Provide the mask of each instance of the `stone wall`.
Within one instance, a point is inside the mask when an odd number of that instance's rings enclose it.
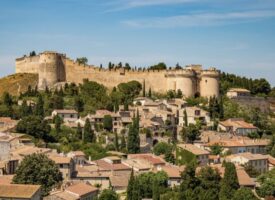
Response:
[[[63,82],[69,82],[82,83],[85,78],[102,84],[111,89],[112,88],[123,82],[128,82],[134,80],[138,81],[142,84],[145,83],[146,92],[150,87],[153,92],[164,93],[168,90],[181,90],[185,96],[194,96],[198,91],[203,97],[219,96],[219,71],[214,69],[210,70],[202,70],[201,67],[195,69],[189,68],[178,70],[136,70],[114,69],[110,70],[89,65],[81,65],[66,57],[66,55],[55,52],[48,51],[39,54],[39,55],[31,57],[25,57],[16,59],[16,73],[35,73],[39,75],[39,82],[38,87],[43,90],[47,86],[51,89],[56,83]]]

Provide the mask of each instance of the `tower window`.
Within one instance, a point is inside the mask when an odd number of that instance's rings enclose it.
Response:
[[[209,81],[205,80],[205,84],[206,83]]]

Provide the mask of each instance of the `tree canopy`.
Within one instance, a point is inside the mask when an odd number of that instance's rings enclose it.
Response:
[[[62,174],[59,170],[56,164],[51,160],[44,154],[32,154],[30,155],[24,157],[24,158],[18,167],[16,171],[15,175],[13,179],[13,183],[22,184],[36,184],[41,185],[42,191],[42,195],[45,196],[56,186],[62,182],[63,178],[62,179]]]

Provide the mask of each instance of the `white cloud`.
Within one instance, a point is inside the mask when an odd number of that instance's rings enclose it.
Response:
[[[150,18],[137,20],[127,20],[122,22],[122,23],[132,27],[141,28],[169,28],[180,27],[203,26],[207,26],[220,25],[234,23],[248,22],[265,18],[275,17],[275,10],[259,10],[257,11],[248,11],[238,12],[216,13],[198,13],[192,14],[180,15],[165,17]]]
[[[104,4],[106,5],[114,7],[104,12],[114,12],[119,11],[136,8],[142,7],[153,6],[157,6],[172,5],[188,3],[197,2],[200,0],[122,0],[109,3],[111,2]],[[200,1],[204,1],[206,0],[202,0]]]

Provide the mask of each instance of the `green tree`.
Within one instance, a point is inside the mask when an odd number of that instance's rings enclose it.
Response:
[[[214,155],[218,155],[222,153],[223,149],[223,147],[218,144],[213,144],[215,145],[210,146],[211,154]]]
[[[29,110],[29,106],[27,105],[27,101],[24,99],[20,108],[20,113],[21,117],[25,117],[29,115],[31,115],[31,110]]]
[[[85,122],[84,129],[84,142],[86,143],[90,142],[90,143],[95,141],[94,134],[92,130],[90,120],[87,118]]]
[[[39,116],[31,116],[33,115],[22,118],[18,123],[16,129],[17,132],[21,133],[25,133],[30,135],[36,138],[43,139],[46,141],[51,141],[52,139],[49,135],[51,128],[49,124]]]
[[[157,179],[156,178],[153,180],[152,195],[153,193],[152,197],[153,195],[153,200],[159,200],[160,198],[160,187]]]
[[[187,200],[195,198],[198,194],[196,192],[198,191],[194,190],[200,185],[200,181],[199,180],[195,175],[196,167],[194,163],[190,163],[188,164],[187,164],[185,169],[182,173],[181,175],[182,181],[180,185],[179,194],[181,200]]]
[[[126,151],[126,142],[124,134],[123,136],[122,134],[120,147],[121,151]]]
[[[143,84],[142,90],[143,92],[143,97],[147,96],[146,95],[145,81],[144,79]]]
[[[225,170],[224,177],[221,182],[221,187],[219,195],[219,199],[222,200],[230,200],[232,199],[235,192],[239,187],[239,185],[236,170],[235,165],[232,163],[229,162],[224,164],[225,166]]]
[[[63,179],[62,174],[59,170],[56,164],[51,160],[44,154],[32,154],[25,157],[24,158],[18,167],[16,171],[15,175],[13,179],[13,183],[20,184],[36,184],[41,185],[42,191],[42,195],[45,196],[55,187],[61,183]]]
[[[259,182],[260,186],[257,190],[257,194],[261,197],[267,197],[272,196],[270,197],[275,197],[275,168],[273,168],[273,169],[261,175],[257,178],[257,182]]]
[[[77,111],[78,112],[83,112],[84,110],[84,102],[81,97],[77,96],[76,98],[75,96],[74,103],[74,107]]]
[[[35,114],[39,116],[44,117],[44,103],[42,95],[40,95],[39,94],[38,99],[35,109]]]
[[[55,95],[53,96],[49,99],[49,108],[54,109],[63,109],[64,107],[64,100],[62,96]]]
[[[199,129],[196,125],[192,124],[189,124],[189,125],[186,130],[186,136],[187,142],[193,143],[194,141],[195,140],[199,137],[200,133]]]
[[[60,115],[56,115],[54,118],[55,130],[57,134],[61,133],[61,130],[62,118],[58,116]]]
[[[116,151],[119,151],[120,148],[119,147],[118,135],[115,131],[115,139],[114,143]]]
[[[208,166],[202,168],[201,169],[198,174],[198,176],[197,176],[200,182],[201,192],[200,190],[200,195],[199,195],[201,199],[214,200],[219,199],[220,182],[221,178],[219,172],[216,170],[215,170]]]
[[[6,107],[11,107],[13,103],[12,97],[8,92],[4,92],[3,97],[3,101],[4,105],[8,106]]]
[[[99,200],[119,200],[119,196],[112,190],[108,189],[104,189],[101,193],[98,199]]]
[[[77,128],[76,132],[79,139],[84,140],[83,135],[82,127],[81,126],[79,122],[77,125]]]
[[[113,127],[113,123],[112,116],[110,115],[105,115],[103,119],[103,125],[104,129],[109,130],[107,131],[112,131]]]
[[[255,178],[259,176],[260,174],[260,172],[250,164],[248,164],[248,163],[244,165],[244,168],[246,172],[250,177]]]
[[[149,88],[148,97],[151,98],[152,96],[152,94],[151,87]]]
[[[135,191],[134,192],[135,187],[134,189],[135,179],[134,174],[133,170],[132,170],[128,184],[127,189],[127,200],[133,200],[135,199],[134,195]]]
[[[128,153],[139,153],[140,151],[140,145],[139,128],[139,115],[137,111],[137,115],[133,120],[133,124],[131,124],[129,129],[128,136],[128,140],[127,145]]]
[[[236,191],[234,195],[232,200],[258,200],[257,196],[256,198],[252,191],[251,189],[243,187],[242,187]]]
[[[156,65],[150,66],[149,69],[154,70],[165,70],[167,67],[165,63],[161,62]]]
[[[87,65],[88,61],[89,60],[85,57],[79,57],[81,58],[77,58],[76,61],[77,62],[80,64],[82,64]]]
[[[169,152],[169,149],[172,149],[172,145],[165,142],[160,142],[158,143],[154,146],[153,151],[155,155],[162,155],[166,153],[168,149]]]
[[[185,108],[183,115],[184,113],[184,121],[186,128],[188,125],[188,121],[187,112]]]

